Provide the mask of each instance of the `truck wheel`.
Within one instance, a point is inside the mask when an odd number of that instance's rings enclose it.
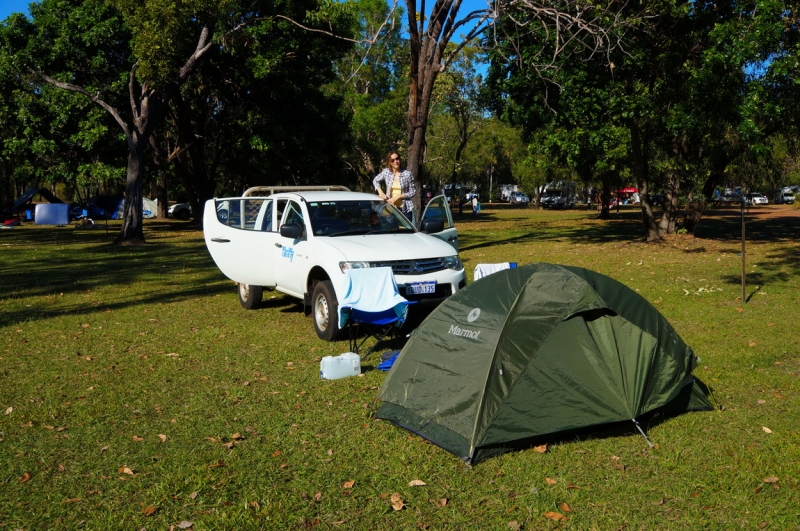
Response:
[[[238,290],[239,300],[242,307],[248,310],[257,309],[260,305],[262,300],[263,290],[263,286],[256,286],[240,283],[238,286]]]
[[[312,296],[312,311],[311,315],[314,323],[314,327],[317,334],[320,339],[330,342],[336,340],[340,334],[338,318],[338,302],[334,290],[330,281],[321,281],[315,285]]]

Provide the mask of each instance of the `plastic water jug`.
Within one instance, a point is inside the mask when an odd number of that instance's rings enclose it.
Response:
[[[361,369],[360,364],[360,359],[359,355],[351,352],[347,352],[338,356],[326,356],[321,359],[320,366],[320,378],[332,380],[360,374]]]

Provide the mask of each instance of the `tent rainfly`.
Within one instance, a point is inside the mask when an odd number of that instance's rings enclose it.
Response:
[[[595,425],[632,420],[645,438],[636,418],[654,411],[669,413],[712,409],[703,385],[690,374],[699,360],[667,321],[646,299],[614,279],[582,268],[536,263],[495,273],[474,282],[442,303],[412,334],[386,378],[378,396],[383,402],[374,415],[409,429],[472,464],[499,453],[527,446],[546,435]]]

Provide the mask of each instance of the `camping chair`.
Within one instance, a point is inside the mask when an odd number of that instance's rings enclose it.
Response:
[[[517,267],[516,262],[502,262],[504,263],[486,264],[477,264],[475,268],[473,280],[476,281],[490,274],[507,269],[512,269]]]
[[[346,283],[345,295],[339,303],[339,319],[340,327],[349,326],[350,350],[364,359],[388,337],[394,344],[399,336],[399,330],[405,321],[410,302],[400,295],[390,266],[377,268],[352,269],[345,271]],[[369,338],[374,338],[377,342],[362,355],[360,351]],[[360,337],[366,331],[366,337]]]

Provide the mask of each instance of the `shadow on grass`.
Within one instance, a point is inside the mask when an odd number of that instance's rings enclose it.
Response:
[[[116,246],[112,243],[118,232],[110,229],[107,235],[105,229],[79,230],[72,227],[11,230],[0,233],[1,260],[0,265],[0,291],[8,308],[10,300],[37,297],[60,297],[64,295],[85,294],[109,286],[124,288],[113,300],[98,300],[88,304],[54,304],[52,308],[34,306],[0,311],[0,325],[29,320],[40,320],[67,313],[79,315],[140,305],[163,304],[232,291],[228,280],[220,274],[207,251],[201,236],[175,241],[174,233],[198,234],[196,230],[185,228],[184,224],[164,223],[159,232],[146,232],[149,244],[138,246]],[[147,282],[158,282],[158,290],[141,289]]]
[[[800,240],[800,216],[781,216],[761,219],[745,216],[745,246],[746,286],[764,286],[773,283],[784,283],[800,275],[800,247],[785,246],[774,250],[758,263],[758,271],[754,272],[749,270],[753,263],[748,263],[747,256],[748,246],[757,243],[769,243],[796,242]],[[705,225],[701,225],[704,230],[697,235],[706,239],[729,242],[731,246],[717,251],[741,256],[742,248],[741,244],[742,228],[740,214],[711,218]],[[741,274],[732,274],[721,277],[728,285],[741,285]],[[751,300],[757,289],[746,295],[746,300]]]
[[[534,225],[535,229],[524,233],[497,238],[495,234],[487,234],[481,231],[482,218],[475,220],[466,219],[461,224],[466,228],[471,228],[477,232],[460,235],[460,250],[464,251],[518,243],[558,241],[568,241],[576,243],[595,243],[644,241],[644,233],[640,213],[628,210],[612,214],[612,219],[598,223],[596,212],[576,211],[565,211],[576,216],[571,221],[575,222],[570,225],[565,224],[565,220],[540,220],[522,216],[502,219],[505,223]],[[498,217],[486,215],[486,221],[498,221]],[[591,224],[584,223],[591,220]]]

